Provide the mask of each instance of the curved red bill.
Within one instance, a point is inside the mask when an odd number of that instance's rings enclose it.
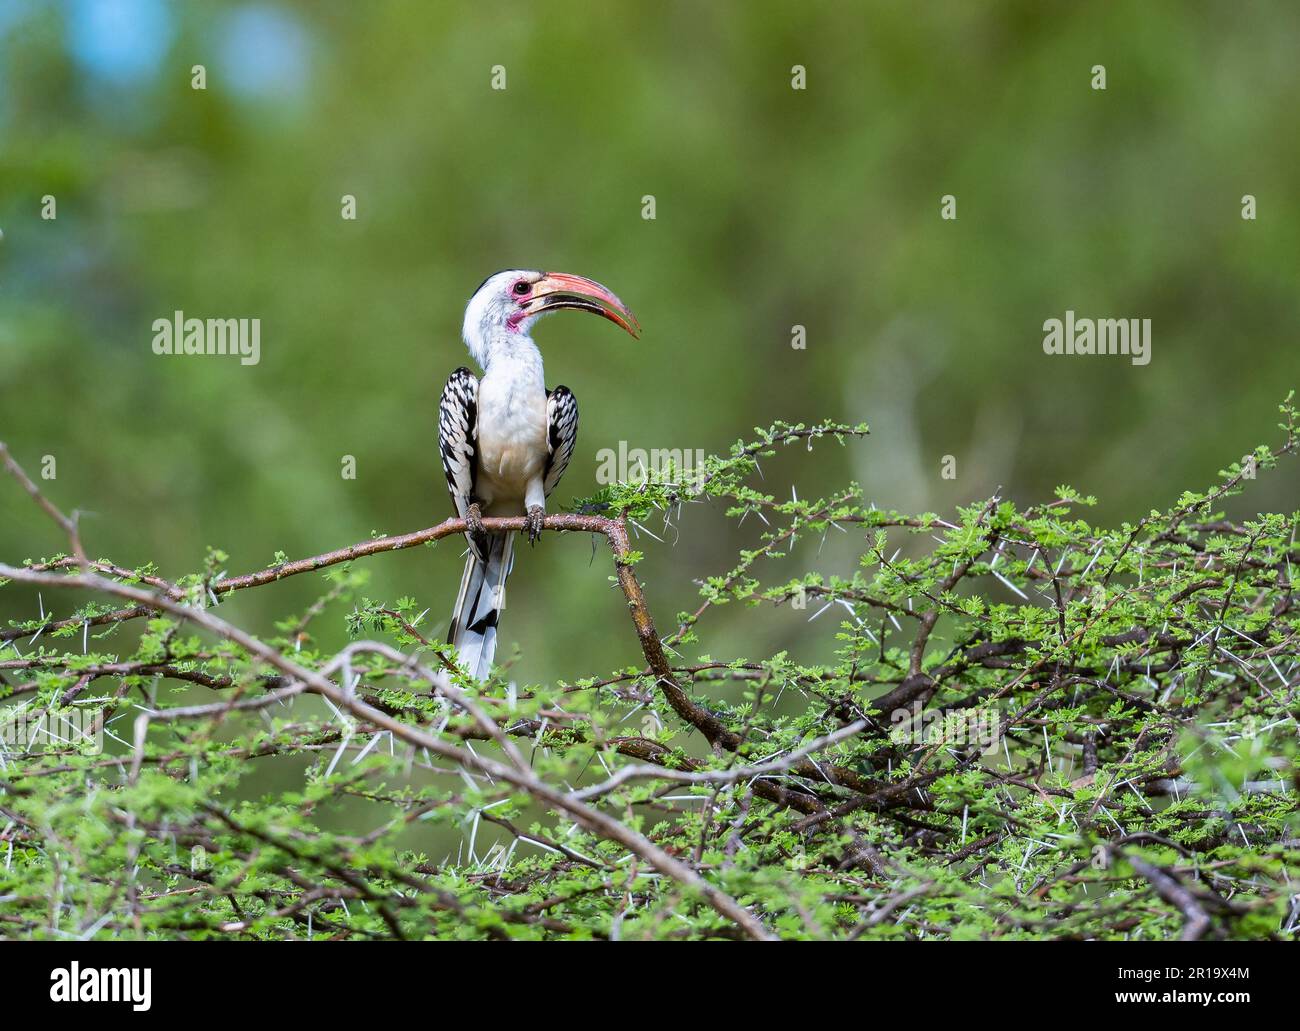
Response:
[[[563,273],[548,273],[534,285],[530,304],[536,301],[537,311],[567,308],[588,311],[614,322],[635,338],[639,337],[640,327],[635,317],[617,296],[601,284],[584,277]]]

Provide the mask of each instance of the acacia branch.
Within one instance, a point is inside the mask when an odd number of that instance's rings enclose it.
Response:
[[[470,769],[516,786],[552,809],[565,812],[585,828],[622,845],[668,877],[699,893],[718,913],[737,924],[754,940],[767,940],[773,937],[756,917],[738,904],[731,896],[708,883],[699,874],[623,823],[548,786],[529,769],[500,763],[455,746],[376,709],[317,672],[300,665],[262,641],[206,611],[184,605],[168,597],[108,580],[92,573],[69,575],[32,571],[0,563],[0,576],[19,582],[55,587],[79,587],[108,594],[184,619],[234,643],[311,691],[324,697],[357,718],[389,732],[395,737]],[[137,741],[143,741],[140,720],[147,728],[147,712],[137,719]]]
[[[91,570],[76,534],[76,526],[46,499],[6,451],[2,452],[7,468],[67,534],[77,554],[82,571],[72,575],[0,564],[0,578],[43,586],[84,588],[133,602],[136,608],[167,613],[201,627],[241,647],[288,677],[291,689],[299,685],[399,739],[475,771],[517,787],[551,809],[564,812],[582,826],[629,849],[661,873],[700,895],[719,913],[757,941],[775,938],[753,914],[649,839],[610,816],[545,784],[507,743],[511,764],[501,763],[456,746],[401,721],[359,699],[348,685],[338,686],[323,673],[306,668],[245,631],[203,609],[187,605],[163,591],[150,591],[108,579]],[[469,529],[463,519],[451,519],[434,527],[398,538],[383,538],[226,581],[226,590],[237,590],[351,560],[372,553],[411,547]],[[602,517],[565,514],[546,517],[547,529],[605,532],[617,554],[627,555],[627,538],[621,522]],[[524,517],[485,519],[487,529],[504,532],[525,530]],[[500,742],[505,740],[499,728],[476,705],[467,708]],[[150,714],[145,711],[136,720],[137,756],[141,757]],[[463,705],[467,699],[448,684],[445,674],[427,674]],[[345,664],[346,654],[335,660]]]
[[[621,518],[571,513],[546,515],[543,528],[560,532],[583,532],[599,534],[608,540],[614,559],[617,578],[626,600],[644,658],[660,689],[676,714],[704,734],[709,743],[737,753],[745,746],[741,736],[728,728],[717,716],[692,701],[679,683],[659,637],[642,588],[635,575],[625,521]],[[434,526],[402,535],[376,538],[302,559],[277,564],[246,574],[212,580],[207,586],[214,596],[265,585],[372,555],[408,549],[467,532],[466,520],[452,517]],[[791,771],[798,775],[860,791],[876,792],[882,785],[864,778],[854,770],[803,760]],[[144,616],[154,610],[143,603],[83,620],[71,619],[47,623],[45,629],[119,622]],[[521,517],[485,517],[483,525],[488,532],[524,532],[526,519]],[[157,583],[160,597],[179,602],[184,593],[173,584]],[[10,640],[31,632],[11,629],[0,634],[0,640]],[[44,575],[44,569],[28,571]]]

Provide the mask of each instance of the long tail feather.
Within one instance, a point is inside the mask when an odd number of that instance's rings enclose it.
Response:
[[[499,615],[505,604],[505,585],[513,563],[513,533],[491,534],[484,550],[485,560],[481,560],[471,551],[468,556],[448,635],[448,642],[455,646],[460,662],[476,680],[486,680],[490,671],[496,646]]]

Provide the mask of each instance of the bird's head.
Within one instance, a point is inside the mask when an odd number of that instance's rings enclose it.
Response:
[[[511,337],[528,336],[535,321],[548,314],[565,308],[590,312],[612,321],[636,339],[641,329],[634,316],[615,294],[597,282],[577,275],[529,270],[506,270],[488,277],[473,295],[466,308],[463,333],[467,345],[481,365],[488,349],[494,341],[508,342]]]

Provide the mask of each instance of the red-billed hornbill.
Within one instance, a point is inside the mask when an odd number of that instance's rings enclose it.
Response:
[[[470,299],[465,312],[463,338],[472,357],[484,370],[480,380],[466,367],[458,368],[447,381],[440,403],[439,432],[442,461],[455,510],[468,524],[469,553],[448,634],[461,662],[476,679],[486,680],[495,650],[499,614],[504,605],[504,587],[512,565],[513,533],[486,533],[481,521],[484,516],[525,516],[530,542],[535,542],[542,531],[546,501],[570,462],[576,441],[578,418],[576,399],[565,385],[546,390],[541,354],[530,336],[533,325],[544,315],[566,308],[591,312],[614,322],[636,338],[640,327],[632,314],[612,292],[592,280],[573,275],[527,270],[507,270],[488,277]]]

